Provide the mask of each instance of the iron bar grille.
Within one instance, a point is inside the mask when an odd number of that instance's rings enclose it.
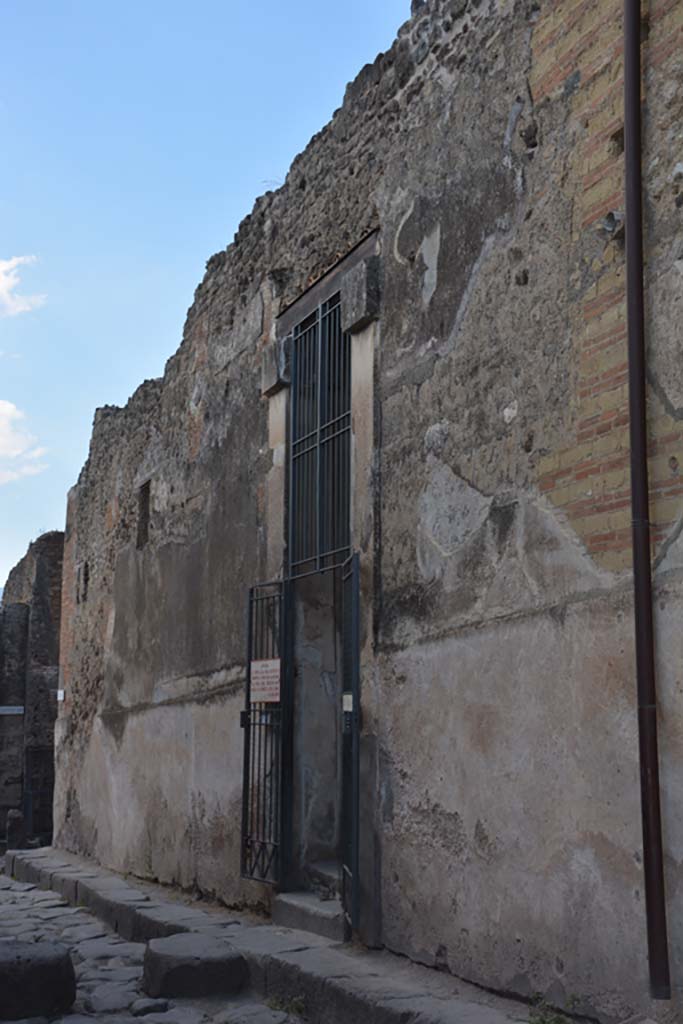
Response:
[[[350,539],[351,338],[341,330],[340,295],[336,294],[294,329],[292,340],[292,379],[289,526],[289,559],[290,577],[294,578],[338,566],[348,557]]]
[[[244,877],[274,884],[280,881],[282,809],[282,691],[278,702],[252,701],[252,676],[254,662],[280,660],[280,688],[283,684],[283,587],[281,582],[257,585],[250,591],[249,608],[246,706],[242,722],[245,731],[244,754],[242,841],[241,870]]]

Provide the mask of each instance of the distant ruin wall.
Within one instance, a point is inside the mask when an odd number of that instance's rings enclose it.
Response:
[[[0,716],[0,837],[4,839],[8,810],[19,810],[27,816],[26,826],[30,834],[43,834],[48,840],[51,828],[54,728],[57,711],[57,697],[61,603],[63,533],[56,531],[44,534],[31,544],[27,553],[11,572],[4,588],[0,617],[0,707],[7,709]],[[9,709],[22,709],[23,713],[9,713]]]
[[[433,0],[416,8],[393,46],[349,84],[342,108],[294,162],[282,189],[260,198],[227,250],[212,257],[163,380],[144,383],[125,408],[97,411],[88,461],[69,497],[64,570],[61,675],[66,698],[58,723],[57,842],[121,870],[214,893],[229,903],[266,901],[268,894],[238,879],[246,589],[273,572],[272,551],[283,545],[283,436],[276,403],[260,399],[260,361],[281,310],[375,227],[380,251],[381,305],[376,348],[369,361],[374,446],[364,546],[363,601],[372,612],[363,650],[363,731],[379,752],[373,817],[381,863],[382,941],[392,949],[479,982],[606,1018],[658,1010],[648,1002],[642,879],[630,568],[624,281],[621,3],[595,0]],[[657,576],[658,667],[662,700],[662,766],[672,961],[683,969],[683,915],[679,914],[683,811],[678,777],[683,731],[680,709],[683,415],[680,352],[683,74],[682,8],[669,0],[651,0],[644,30],[651,449]]]

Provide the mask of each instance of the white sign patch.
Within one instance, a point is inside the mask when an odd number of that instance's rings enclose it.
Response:
[[[264,659],[252,661],[250,667],[250,702],[255,703],[259,702],[270,703],[278,703],[280,699],[280,684],[281,666],[280,659]]]

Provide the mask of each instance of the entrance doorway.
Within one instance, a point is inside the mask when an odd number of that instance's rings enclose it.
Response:
[[[245,730],[242,871],[246,877],[270,883],[282,891],[320,892],[327,899],[340,898],[348,925],[358,927],[359,638],[358,633],[359,558],[351,553],[351,338],[341,330],[340,296],[337,292],[318,304],[294,328],[289,340],[291,367],[288,451],[288,541],[285,578],[256,586],[250,592],[247,695],[243,723]]]

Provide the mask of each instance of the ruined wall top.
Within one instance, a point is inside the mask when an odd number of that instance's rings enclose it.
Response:
[[[19,603],[30,604],[33,599],[39,563],[43,561],[47,568],[50,590],[54,590],[56,600],[59,594],[64,536],[63,531],[50,531],[41,535],[29,545],[28,551],[10,572],[2,594],[1,607]]]
[[[442,79],[486,64],[485,44],[496,36],[511,5],[501,0],[412,0],[410,18],[400,27],[392,45],[363,67],[347,85],[341,106],[293,160],[283,185],[258,197],[226,248],[210,256],[186,318],[181,345],[168,361],[162,378],[143,382],[123,408],[112,405],[96,410],[90,454],[103,442],[111,430],[133,432],[142,421],[152,422],[166,392],[187,368],[198,333],[217,354],[223,366],[237,353],[251,305],[265,285],[273,298],[275,315],[330,269],[366,235],[380,225],[374,193],[396,140],[418,126],[416,115],[421,93],[442,87]],[[531,20],[536,5],[531,0],[516,3],[522,23]]]

